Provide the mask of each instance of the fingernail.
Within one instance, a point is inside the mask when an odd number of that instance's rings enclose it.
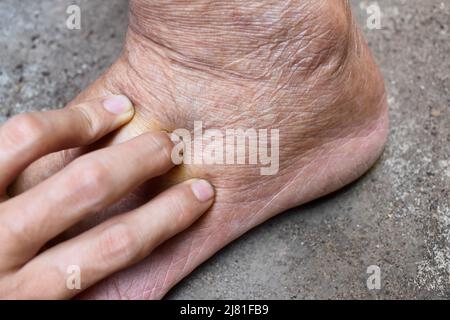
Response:
[[[213,198],[214,194],[215,193],[213,188],[210,183],[204,180],[196,180],[191,184],[191,188],[193,192],[197,199],[201,202],[206,202]]]
[[[106,99],[103,103],[105,109],[111,113],[118,115],[120,115],[129,112],[133,107],[131,102],[126,96],[120,95],[116,95],[118,96],[113,96]]]

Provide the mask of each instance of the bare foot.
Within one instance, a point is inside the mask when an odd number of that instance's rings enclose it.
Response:
[[[87,221],[80,229],[97,223],[109,215],[118,213],[147,201],[155,189],[192,177],[208,178],[217,189],[216,203],[209,213],[187,231],[165,243],[143,262],[114,276],[86,292],[83,298],[159,298],[195,268],[227,244],[252,228],[279,213],[332,192],[355,180],[370,168],[382,152],[388,129],[387,108],[383,81],[367,47],[353,20],[348,2],[344,0],[315,1],[311,0],[279,1],[197,1],[131,0],[131,21],[123,55],[103,76],[79,96],[74,103],[110,94],[127,94],[137,107],[137,117],[108,143],[126,140],[147,131],[156,130],[172,131],[178,128],[194,129],[194,121],[202,121],[204,129],[250,128],[279,130],[279,169],[275,175],[261,175],[261,165],[183,165],[163,179],[144,186],[109,211],[100,213],[95,221]],[[25,189],[59,168],[79,151],[71,151],[44,159],[35,164],[18,182],[16,191]]]

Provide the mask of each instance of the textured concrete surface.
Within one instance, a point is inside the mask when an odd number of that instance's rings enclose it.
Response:
[[[391,109],[392,131],[386,151],[376,166],[358,182],[335,194],[284,214],[254,230],[212,258],[170,293],[169,298],[271,298],[292,299],[315,298],[450,298],[450,208],[450,57],[450,0],[378,0],[382,13],[382,30],[368,30],[365,22],[367,18],[365,7],[373,2],[353,0],[352,5],[385,75]],[[0,121],[24,111],[61,107],[104,70],[120,51],[126,23],[127,2],[123,0],[60,1],[50,0],[0,0]],[[80,4],[83,12],[82,31],[70,31],[65,26],[67,6],[73,3]],[[370,264],[380,266],[382,279],[381,289],[371,291],[366,288],[367,268]]]

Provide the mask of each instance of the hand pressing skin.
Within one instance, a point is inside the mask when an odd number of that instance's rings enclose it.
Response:
[[[163,176],[159,186],[173,185],[190,178],[202,178],[212,182],[216,191],[215,203],[211,210],[188,229],[156,249],[148,259],[109,278],[85,293],[86,298],[161,298],[178,282],[195,268],[227,244],[259,224],[288,209],[305,203],[339,189],[363,175],[375,162],[382,152],[387,137],[388,127],[387,103],[383,80],[367,46],[353,19],[348,0],[294,0],[290,1],[268,0],[229,1],[193,0],[130,0],[130,23],[123,54],[106,73],[76,98],[74,104],[98,97],[122,92],[128,95],[136,107],[136,116],[107,143],[114,144],[143,133],[164,130],[170,132],[181,127],[193,131],[194,121],[202,121],[204,128],[222,130],[243,128],[278,129],[280,138],[279,170],[276,175],[261,176],[259,165],[182,165]],[[63,163],[78,155],[76,151],[45,158],[37,163],[18,180],[15,191],[20,193],[59,169]],[[113,207],[96,215],[96,219],[85,219],[73,233],[78,233],[114,215],[124,208],[133,208],[148,200],[148,193],[157,191],[152,184],[144,186]]]
[[[19,115],[0,128],[0,190],[3,201],[0,206],[0,298],[41,299],[54,299],[69,298],[81,292],[67,287],[68,266],[78,266],[81,273],[81,290],[86,289],[107,276],[144,258],[157,246],[189,226],[211,206],[214,192],[210,184],[203,180],[192,180],[173,187],[136,209],[117,216],[75,237],[51,246],[46,244],[64,231],[89,215],[106,208],[149,179],[164,174],[173,167],[170,154],[173,146],[167,134],[160,132],[148,133],[122,144],[85,154],[47,180],[19,196],[11,198],[6,197],[8,186],[30,163],[47,154],[65,149],[89,145],[130,121],[134,113],[131,102],[122,95],[98,100],[94,100],[59,111]]]

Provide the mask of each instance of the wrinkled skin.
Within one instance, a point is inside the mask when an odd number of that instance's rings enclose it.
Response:
[[[353,181],[367,171],[380,155],[386,140],[388,123],[386,101],[383,81],[367,47],[353,21],[348,0],[232,1],[131,0],[130,26],[123,54],[107,72],[77,98],[73,103],[112,93],[127,94],[136,106],[137,114],[134,120],[106,143],[115,143],[150,130],[192,129],[195,120],[202,120],[205,128],[267,128],[280,129],[280,168],[277,175],[261,176],[258,166],[221,166],[193,165],[180,167],[159,181],[150,182],[113,208],[78,227],[85,228],[109,216],[144,202],[158,189],[190,177],[206,178],[216,187],[217,195],[213,208],[191,228],[163,245],[143,262],[114,276],[84,293],[83,298],[161,298],[179,281],[221,248],[250,229],[279,213],[334,191]],[[57,170],[80,152],[70,151],[49,157],[38,162],[19,180],[15,190],[19,192]]]

